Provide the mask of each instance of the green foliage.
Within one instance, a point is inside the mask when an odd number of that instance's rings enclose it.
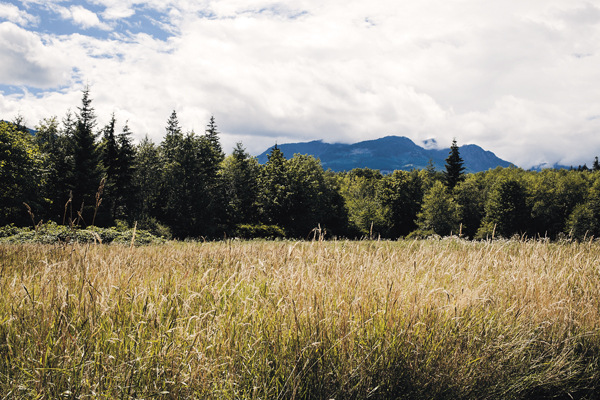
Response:
[[[482,180],[483,174],[478,175],[468,175],[465,180],[461,182],[454,188],[453,195],[458,207],[458,221],[462,226],[462,237],[474,238],[485,214],[485,206],[484,183]]]
[[[246,239],[257,238],[264,238],[268,239],[281,238],[285,238],[286,236],[285,231],[280,227],[276,225],[254,224],[240,224],[235,227],[234,232],[234,236]]]
[[[223,157],[216,133],[210,132],[202,136],[197,136],[193,131],[183,136],[176,124],[176,116],[174,111],[168,123],[167,135],[160,148],[161,157],[163,164],[161,186],[162,214],[161,220],[170,225],[175,236],[179,238],[213,235],[217,230],[217,224],[223,211],[220,183],[218,173]]]
[[[56,117],[42,120],[36,127],[36,132],[34,140],[42,154],[44,162],[44,184],[39,188],[41,195],[44,199],[44,206],[38,213],[42,219],[62,222],[64,215],[64,205],[68,201],[70,192],[73,188],[74,180],[73,174],[74,170],[74,160],[72,146],[72,124],[71,115],[67,114],[60,128]]]
[[[431,189],[426,193],[424,197],[421,211],[418,215],[418,219],[417,224],[421,232],[433,232],[438,235],[443,236],[448,236],[452,233],[459,234],[459,208],[445,186],[440,182],[435,182]]]
[[[385,176],[378,181],[376,192],[376,199],[381,208],[383,232],[388,237],[397,238],[401,236],[406,236],[416,228],[415,220],[420,209],[423,195],[422,190],[423,181],[418,171],[407,172],[405,171],[394,171],[394,173]]]
[[[258,202],[260,215],[262,220],[270,224],[283,225],[285,222],[288,198],[291,194],[287,187],[288,182],[287,161],[279,148],[276,145],[269,154],[267,163],[262,167],[259,179],[259,193]]]
[[[567,232],[574,237],[581,240],[593,237],[597,238],[600,237],[600,179],[596,179],[589,190],[586,202],[577,205],[567,220],[566,229]]]
[[[96,117],[87,86],[76,114],[67,113],[60,125],[55,116],[40,121],[33,138],[20,116],[15,119],[16,125],[3,122],[0,129],[0,224],[29,225],[32,218],[23,202],[29,205],[35,224],[42,220],[67,224],[92,223],[98,226],[111,226],[117,218],[132,226],[137,221],[154,234],[168,238],[221,237],[241,225],[275,225],[284,229],[288,237],[305,238],[317,225],[326,230],[329,236],[398,238],[414,232],[418,236],[462,231],[462,237],[511,236],[515,234],[556,238],[571,232],[578,238],[600,235],[595,221],[600,217],[593,187],[600,176],[597,158],[592,169],[527,171],[516,168],[502,168],[466,175],[455,139],[443,172],[437,171],[431,161],[423,171],[396,171],[387,175],[367,168],[338,173],[323,170],[319,160],[307,155],[296,155],[287,161],[276,145],[262,166],[238,143],[231,156],[224,158],[215,118],[211,117],[203,135],[182,131],[175,110],[169,117],[164,138],[158,147],[146,137],[134,147],[127,122],[120,134],[116,135],[114,114],[104,129],[96,130]],[[101,178],[106,178],[100,202],[96,197]],[[449,190],[442,192],[439,183],[444,183]],[[99,135],[103,136],[101,143],[96,142]]]
[[[234,225],[242,223],[248,223],[255,222],[258,217],[257,199],[258,195],[258,179],[261,171],[261,167],[256,158],[251,156],[243,147],[241,143],[237,143],[232,154],[225,159],[222,165],[220,173],[224,192],[224,196],[227,202],[227,212],[229,216],[229,224]]]
[[[588,174],[583,174],[576,171],[556,170],[547,170],[530,173],[526,175],[532,217],[531,220],[530,231],[545,236],[553,238],[563,231],[570,230],[566,226],[567,220],[577,205],[584,202],[590,185]]]
[[[134,206],[132,211],[128,216],[130,220],[136,220],[141,221],[150,218],[156,219],[161,215],[160,200],[161,181],[163,166],[161,159],[159,148],[146,136],[136,147],[131,189],[134,194]]]
[[[509,238],[516,234],[522,235],[526,234],[529,227],[530,215],[530,211],[527,205],[527,195],[525,186],[519,181],[515,179],[507,177],[501,177],[495,184],[488,197],[485,207],[486,214],[481,226],[475,237],[481,239],[493,236],[500,236],[505,238]]]
[[[0,120],[0,225],[5,225],[11,222],[22,224],[28,220],[23,203],[28,201],[35,210],[43,207],[39,189],[45,182],[43,173],[44,159],[31,135],[18,130],[16,126]]]
[[[104,173],[104,169],[102,163],[102,155],[100,147],[96,140],[98,135],[94,130],[96,124],[96,117],[94,109],[91,105],[90,90],[87,86],[83,93],[82,104],[78,109],[77,119],[72,138],[73,172],[73,200],[74,206],[78,209],[85,204],[84,213],[90,215],[90,220],[95,206],[95,195],[97,191]]]
[[[80,243],[98,243],[107,244],[114,243],[130,245],[134,234],[134,229],[128,229],[124,230],[118,227],[109,228],[89,227],[85,229],[78,227],[71,228],[61,225],[57,225],[54,221],[40,225],[37,229],[23,228],[17,228],[11,225],[0,228],[0,243],[9,244],[37,243],[42,244],[69,243],[75,242]],[[154,235],[148,231],[140,229],[135,229],[134,245],[143,245],[163,243],[165,239]]]
[[[376,196],[378,187],[378,183],[383,177],[379,172],[367,169],[356,169],[342,176],[340,187],[341,192],[348,210],[348,216],[350,227],[355,229],[359,235],[370,236],[381,233],[385,228],[385,217],[381,206]]]

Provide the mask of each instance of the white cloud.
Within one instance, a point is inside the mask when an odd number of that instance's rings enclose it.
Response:
[[[2,60],[0,68],[0,84],[9,85],[25,85],[43,88],[50,88],[66,84],[70,79],[70,69],[63,58],[51,50],[38,35],[27,31],[9,22],[0,23],[0,59]]]
[[[26,12],[21,10],[16,6],[12,4],[0,3],[0,18],[14,23],[20,25],[24,27],[29,26],[36,26],[39,22],[39,18]]]
[[[63,19],[68,20],[72,20],[74,24],[78,25],[84,29],[96,28],[108,31],[113,29],[107,24],[103,22],[98,18],[97,14],[79,5],[75,5],[68,8],[56,5],[55,5],[50,8],[60,14]]]
[[[364,2],[359,0],[300,0],[293,3],[258,0],[170,1],[95,0],[93,4],[105,6],[104,20],[118,20],[151,9],[162,13],[161,23],[167,23],[176,35],[165,42],[145,34],[131,35],[113,33],[109,41],[78,35],[41,38],[30,32],[27,40],[50,55],[49,60],[63,60],[63,66],[49,71],[79,71],[67,78],[79,82],[61,92],[43,96],[5,97],[0,99],[14,108],[18,105],[29,120],[64,114],[68,101],[79,98],[82,82],[89,81],[100,124],[105,123],[114,109],[122,123],[127,119],[139,138],[147,132],[157,142],[162,139],[165,123],[172,109],[176,109],[184,128],[202,132],[211,114],[216,115],[226,150],[240,140],[255,154],[278,142],[324,139],[330,142],[351,142],[389,135],[405,135],[418,142],[433,137],[446,147],[455,136],[460,144],[475,143],[525,168],[543,162],[573,164],[589,162],[600,153],[600,119],[592,119],[600,114],[600,39],[600,9],[589,2],[576,0],[507,1],[493,4],[470,0],[451,2],[441,0]],[[61,7],[65,17],[88,27],[103,24],[96,15],[80,6]],[[19,76],[17,71],[5,71],[3,81]]]

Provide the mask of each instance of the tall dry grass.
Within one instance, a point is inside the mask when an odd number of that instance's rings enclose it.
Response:
[[[540,241],[479,243],[447,239],[439,241],[391,242],[363,241],[175,243],[144,247],[78,245],[70,246],[0,245],[0,394],[0,398],[230,398],[266,399],[525,398],[595,398],[599,397],[600,315],[600,245],[571,243],[555,244]]]

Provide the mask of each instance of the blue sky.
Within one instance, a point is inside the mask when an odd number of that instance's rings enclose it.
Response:
[[[274,143],[323,139],[328,142],[353,142],[391,135],[404,135],[418,143],[434,137],[441,146],[448,146],[455,136],[459,144],[475,143],[525,168],[542,163],[589,164],[600,151],[600,0],[546,0],[486,2],[479,0],[373,0],[307,0],[285,1],[255,0],[104,0],[82,1],[0,0],[0,118],[9,119],[20,113],[32,127],[42,119],[56,115],[59,119],[79,105],[83,87],[89,83],[100,126],[107,123],[113,111],[120,125],[128,121],[138,140],[145,135],[160,143],[170,113],[174,108],[184,129],[202,132],[211,114],[216,116],[225,150],[230,150],[238,140],[256,155]]]

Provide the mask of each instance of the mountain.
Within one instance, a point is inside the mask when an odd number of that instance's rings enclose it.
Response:
[[[308,154],[320,159],[324,169],[330,168],[334,171],[348,171],[355,168],[364,168],[377,169],[384,173],[399,170],[421,169],[426,167],[431,158],[437,170],[443,170],[450,148],[439,150],[433,148],[436,144],[435,140],[431,139],[425,142],[425,148],[417,145],[409,138],[396,136],[388,136],[378,139],[365,141],[353,144],[325,143],[321,140],[301,143],[282,144],[278,146],[286,158],[290,158],[295,154]],[[497,157],[494,153],[487,151],[476,145],[471,144],[460,146],[460,154],[463,159],[467,172],[475,172],[484,171],[498,166],[507,167],[512,164]],[[264,164],[267,160],[267,154],[273,149],[273,146],[258,156],[258,161]]]

